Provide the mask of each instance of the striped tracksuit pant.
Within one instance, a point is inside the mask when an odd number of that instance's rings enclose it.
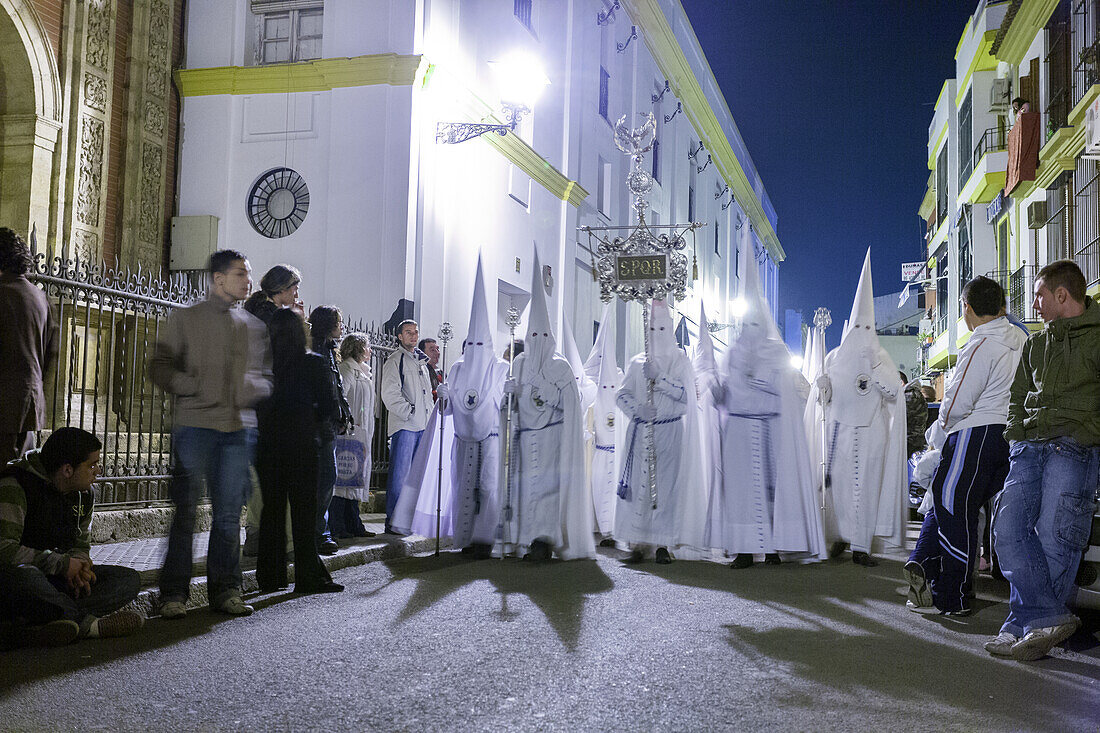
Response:
[[[970,590],[970,580],[976,564],[979,550],[978,531],[979,511],[985,503],[1003,489],[1009,466],[1008,445],[1003,438],[1004,425],[994,424],[960,430],[948,436],[941,452],[941,459],[932,483],[934,508],[925,519],[917,545],[910,558],[920,563],[930,584],[935,605],[943,611],[955,611],[967,606],[966,596]]]

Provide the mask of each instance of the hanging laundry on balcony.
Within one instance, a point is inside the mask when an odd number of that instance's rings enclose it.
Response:
[[[1036,112],[1020,112],[1008,136],[1008,157],[1005,192],[1011,195],[1021,182],[1035,180],[1037,168],[1039,164],[1040,136],[1040,114]]]

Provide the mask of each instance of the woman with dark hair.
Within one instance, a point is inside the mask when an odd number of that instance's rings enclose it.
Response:
[[[336,306],[323,305],[314,308],[309,317],[311,333],[312,353],[323,358],[327,364],[329,387],[338,408],[321,427],[318,457],[316,524],[316,538],[318,550],[321,554],[331,555],[337,553],[339,547],[328,528],[327,515],[332,498],[336,480],[335,443],[336,436],[346,433],[351,423],[351,410],[344,395],[342,381],[337,363],[336,346],[343,329],[341,311]]]
[[[348,333],[341,341],[339,370],[345,395],[352,412],[353,423],[348,434],[348,441],[338,441],[338,445],[346,444],[350,450],[342,451],[340,466],[328,517],[328,528],[335,538],[366,537],[375,536],[363,526],[360,514],[360,502],[368,500],[372,463],[371,449],[375,425],[375,390],[371,365],[372,353],[366,333]]]
[[[298,293],[301,276],[300,271],[290,265],[278,264],[268,270],[260,280],[260,289],[251,295],[243,305],[244,309],[266,323],[270,321],[271,317],[279,308],[288,307],[302,312],[303,304],[298,298]]]
[[[289,498],[295,562],[295,593],[340,592],[344,587],[334,582],[319,558],[315,541],[316,499],[319,447],[339,409],[332,387],[328,364],[322,356],[307,352],[304,324],[301,315],[288,308],[279,308],[269,321],[274,377],[273,394],[258,409],[259,436],[257,447],[257,466],[265,506],[261,516],[257,581],[262,592],[270,592],[287,586],[285,523],[285,509]]]

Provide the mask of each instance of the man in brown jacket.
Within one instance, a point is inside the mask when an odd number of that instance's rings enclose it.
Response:
[[[10,228],[0,228],[0,466],[20,457],[34,445],[34,432],[45,427],[46,407],[43,387],[44,377],[58,354],[58,327],[45,294],[25,277],[32,264],[31,254],[24,240]]]

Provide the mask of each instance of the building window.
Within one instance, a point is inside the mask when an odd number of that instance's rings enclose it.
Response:
[[[689,185],[687,199],[687,218],[689,223],[694,222],[695,208],[695,191],[693,186]]]
[[[958,113],[958,150],[959,188],[960,192],[965,186],[971,174],[973,165],[973,130],[972,107],[972,90],[966,95]]]
[[[937,216],[936,220],[937,226],[947,219],[949,194],[948,187],[948,147],[946,142],[941,149],[937,159],[936,176]]]
[[[514,15],[527,29],[533,31],[532,20],[532,10],[533,0],[514,0]]]
[[[959,290],[972,278],[972,267],[973,263],[971,241],[971,219],[968,207],[964,207],[964,211],[959,223],[958,234],[959,270]]]
[[[660,181],[660,160],[659,156],[660,142],[655,137],[652,148],[652,168],[651,172],[653,178],[659,185]]]
[[[597,202],[597,208],[599,212],[605,215],[609,215],[610,211],[611,185],[611,164],[599,156],[598,161]]]
[[[601,65],[600,70],[599,97],[599,104],[598,108],[600,116],[610,122],[608,114],[609,98],[609,84],[610,76],[605,68]]]
[[[298,2],[280,2],[276,5],[268,0],[253,0],[251,6],[256,22],[256,36],[255,59],[258,64],[284,63],[318,59],[322,54],[323,3],[318,0],[302,0]]]
[[[719,245],[719,240],[720,236],[719,229],[719,220],[716,215],[714,226],[714,254],[720,256]]]

